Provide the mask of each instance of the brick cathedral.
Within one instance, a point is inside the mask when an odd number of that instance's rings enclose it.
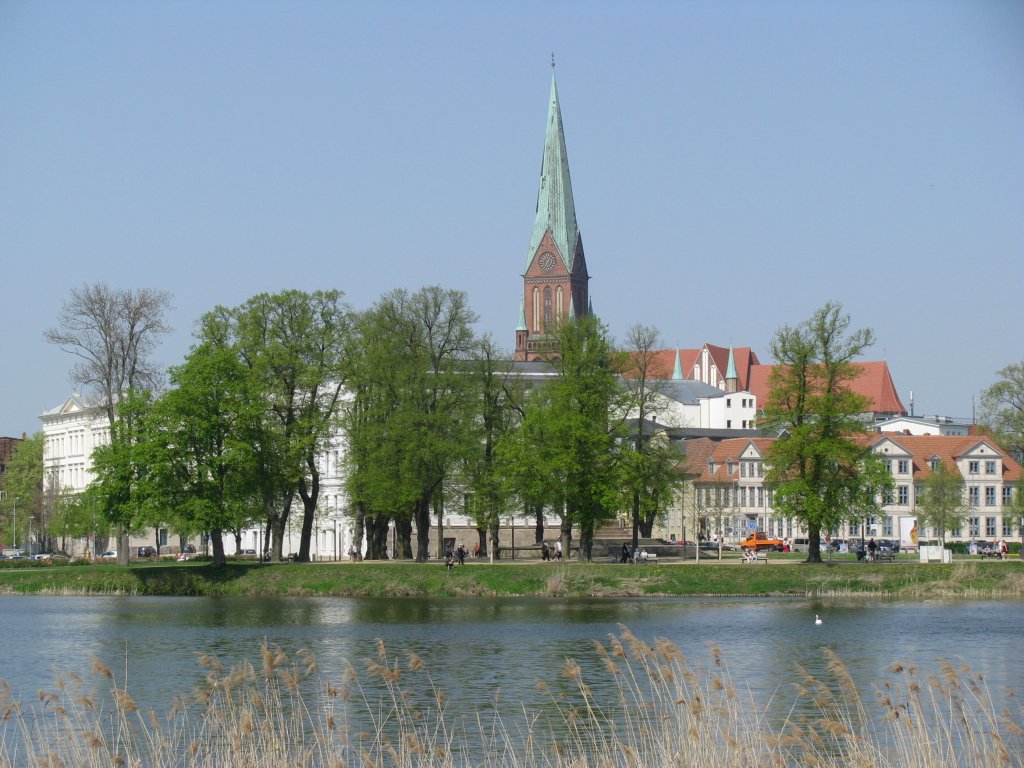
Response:
[[[591,312],[588,285],[589,277],[574,206],[562,119],[554,73],[552,69],[550,97],[535,220],[530,241],[523,278],[523,291],[516,334],[515,360],[532,361],[541,358],[553,348],[553,336],[560,323]]]

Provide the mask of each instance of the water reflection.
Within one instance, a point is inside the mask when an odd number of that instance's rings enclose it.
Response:
[[[245,660],[256,661],[262,642],[280,645],[290,652],[312,648],[326,674],[336,678],[345,659],[356,662],[375,653],[374,640],[379,637],[396,657],[413,650],[424,659],[435,683],[450,692],[454,710],[467,714],[490,710],[499,691],[502,701],[538,703],[537,680],[565,685],[561,672],[567,657],[577,658],[599,696],[613,685],[600,670],[592,645],[625,625],[646,641],[660,635],[672,641],[700,668],[712,665],[711,643],[719,645],[736,688],[766,702],[775,698],[783,708],[791,703],[797,663],[817,677],[826,673],[825,648],[837,652],[865,693],[886,676],[891,662],[911,660],[933,670],[937,658],[959,659],[1000,685],[1022,690],[1022,671],[1015,662],[1024,625],[1024,613],[1018,603],[902,603],[845,601],[696,599],[457,599],[26,597],[0,596],[6,651],[0,663],[0,676],[28,697],[51,683],[53,671],[86,671],[91,653],[113,669],[142,704],[158,708],[202,681],[205,671],[196,665],[196,653],[216,653],[227,667]],[[823,625],[814,626],[815,613],[823,617]]]

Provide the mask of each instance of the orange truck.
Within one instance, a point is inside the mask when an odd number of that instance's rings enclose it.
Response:
[[[783,540],[776,538],[768,537],[766,533],[762,531],[755,531],[739,544],[742,549],[751,549],[755,551],[766,550],[774,550],[781,551],[783,548]]]

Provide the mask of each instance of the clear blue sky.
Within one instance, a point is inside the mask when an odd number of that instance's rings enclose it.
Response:
[[[1024,244],[1024,4],[1016,0],[801,2],[198,2],[0,0],[0,266],[3,318],[0,328],[0,435],[37,431],[39,414],[68,396],[71,358],[41,339],[71,289],[97,280],[124,287],[158,286],[174,293],[173,334],[159,350],[163,364],[180,363],[190,344],[194,320],[217,304],[235,305],[261,290],[339,288],[359,310],[390,289],[435,284],[467,291],[485,330],[511,349],[536,196],[553,50],[578,216],[588,258],[594,307],[618,338],[636,321],[658,327],[667,346],[751,345],[765,362],[775,329],[803,320],[827,300],[842,301],[856,325],[874,328],[879,341],[868,357],[888,360],[902,399],[914,390],[917,412],[970,417],[973,400],[1006,364],[1024,359],[1021,326]]]

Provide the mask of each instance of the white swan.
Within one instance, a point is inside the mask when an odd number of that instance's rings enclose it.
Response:
[[[815,625],[821,625],[822,621],[818,615],[816,613],[815,618]]]

